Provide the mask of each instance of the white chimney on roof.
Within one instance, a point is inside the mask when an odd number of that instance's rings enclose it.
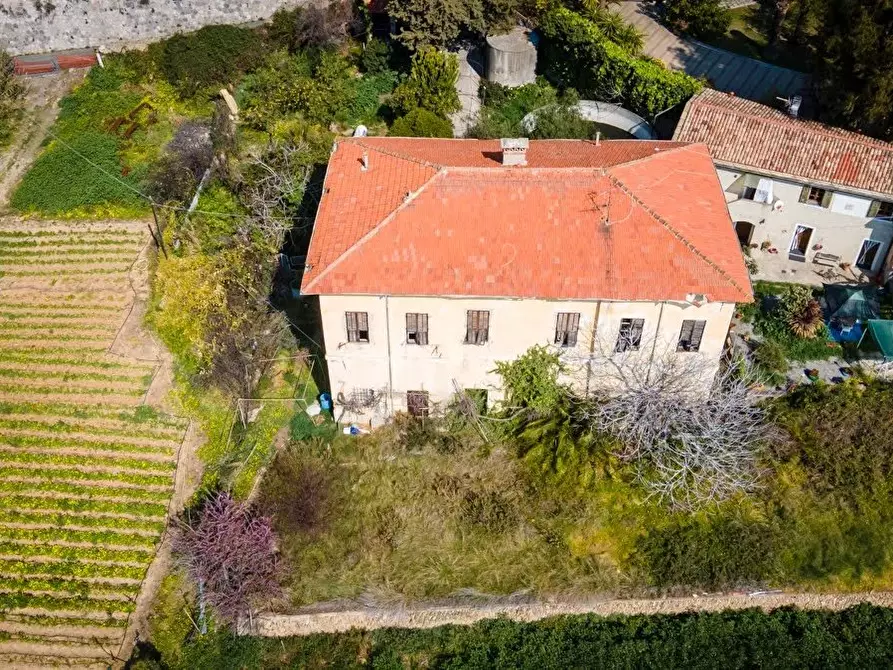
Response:
[[[522,166],[527,164],[526,157],[526,153],[530,141],[526,138],[504,138],[500,140],[502,152],[502,166]]]

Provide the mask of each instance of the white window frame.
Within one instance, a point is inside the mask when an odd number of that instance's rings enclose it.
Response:
[[[853,266],[861,270],[872,272],[874,271],[879,259],[884,258],[882,253],[884,244],[882,241],[869,238],[865,238],[860,245],[853,263]],[[859,266],[858,261],[862,254],[862,250],[866,242],[872,242],[877,244],[878,251],[870,267],[866,268]]]
[[[802,255],[805,257],[809,251],[809,247],[813,242],[813,234],[815,231],[815,227],[809,226],[805,224],[797,223],[795,225],[795,229],[791,237],[789,244],[788,253],[790,254],[794,252],[794,242],[796,239],[799,228],[807,229],[811,231],[807,248]]]

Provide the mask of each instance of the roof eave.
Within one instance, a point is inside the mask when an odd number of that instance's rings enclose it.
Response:
[[[763,167],[719,159],[713,156],[713,160],[716,166],[746,172],[760,173],[766,176],[798,182],[808,185],[814,185],[828,188],[829,190],[842,191],[856,195],[867,197],[872,199],[889,200],[893,197],[893,191],[888,192],[868,190],[837,182],[809,178],[793,174],[775,171]]]

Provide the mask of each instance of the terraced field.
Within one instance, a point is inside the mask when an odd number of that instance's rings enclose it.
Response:
[[[185,434],[186,420],[160,414],[143,403],[158,367],[157,348],[140,330],[134,278],[145,274],[144,248],[149,238],[145,223],[53,223],[0,221],[0,668],[72,667],[105,668],[120,648],[143,579],[163,531],[175,477],[177,452]]]

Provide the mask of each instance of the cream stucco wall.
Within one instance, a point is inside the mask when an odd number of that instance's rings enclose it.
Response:
[[[454,379],[461,389],[487,389],[490,403],[501,399],[500,378],[493,372],[496,361],[515,359],[534,344],[549,345],[553,342],[557,314],[564,311],[581,313],[577,347],[562,349],[562,354],[575,373],[571,381],[583,387],[586,383],[585,363],[592,348],[611,353],[623,318],[644,318],[643,345],[636,354],[644,361],[653,356],[669,354],[702,359],[711,370],[716,370],[735,305],[711,302],[698,307],[684,303],[561,301],[432,297],[320,296],[320,306],[331,392],[336,401],[340,393],[349,398],[353,389],[373,389],[387,399],[387,413],[406,409],[406,391],[428,391],[432,402],[445,402],[454,394]],[[675,353],[675,349],[684,319],[706,320],[707,324],[699,353]],[[490,314],[489,339],[485,345],[464,344],[467,310],[488,310]],[[345,313],[349,311],[367,312],[369,323],[369,343],[347,343]],[[406,313],[428,314],[429,344],[422,346],[406,342]],[[590,377],[590,386],[597,385],[600,377],[596,369]]]
[[[756,226],[750,242],[758,245],[768,240],[781,256],[787,257],[796,227],[801,224],[814,228],[805,261],[810,264],[816,251],[840,256],[840,263],[849,263],[854,266],[864,239],[877,240],[882,244],[870,273],[878,273],[893,240],[893,221],[868,218],[867,213],[872,198],[828,187],[834,195],[828,208],[799,202],[801,190],[805,183],[773,178],[773,196],[783,202],[783,208],[778,209],[773,206],[739,198],[741,182],[740,177],[747,173],[717,166],[717,171],[728,201],[733,222],[748,221]],[[820,250],[814,249],[815,245],[822,245]]]

